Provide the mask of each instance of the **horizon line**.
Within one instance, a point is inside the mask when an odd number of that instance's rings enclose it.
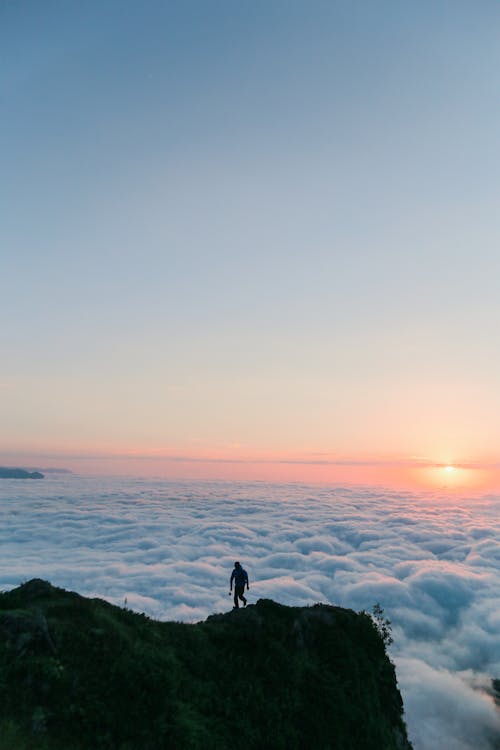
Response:
[[[158,462],[177,463],[245,465],[283,465],[312,466],[357,466],[423,468],[444,468],[451,465],[454,469],[500,469],[500,461],[437,461],[424,457],[396,458],[333,458],[247,457],[238,458],[225,456],[220,457],[200,456],[185,454],[131,453],[71,453],[28,451],[0,451],[0,462],[4,457],[24,459],[32,458],[63,461],[90,461],[101,460],[105,461],[142,460]]]

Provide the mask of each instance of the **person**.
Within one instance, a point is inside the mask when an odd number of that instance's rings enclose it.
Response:
[[[239,608],[239,599],[243,600],[243,605],[245,608],[247,604],[247,600],[244,595],[245,584],[248,591],[249,588],[249,584],[247,572],[242,567],[238,560],[234,565],[230,580],[230,590],[229,595],[231,595],[234,581],[234,608]]]

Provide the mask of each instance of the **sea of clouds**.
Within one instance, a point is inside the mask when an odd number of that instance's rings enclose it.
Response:
[[[292,485],[172,482],[51,475],[42,481],[0,480],[0,589],[7,590],[35,576],[88,596],[97,596],[161,619],[194,621],[230,608],[229,577],[235,560],[239,559],[250,575],[250,602],[265,597],[295,606],[323,602],[368,611],[379,601],[392,622],[394,641],[391,651],[404,701],[410,737],[416,750],[493,750],[500,742],[500,713],[491,694],[491,677],[500,677],[500,498],[492,496],[465,499],[362,488],[333,488]]]

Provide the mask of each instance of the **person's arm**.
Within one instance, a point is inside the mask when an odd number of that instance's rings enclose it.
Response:
[[[235,572],[233,569],[233,571],[230,578],[230,593],[232,590],[233,580],[235,577]]]
[[[249,582],[248,575],[245,571],[246,585],[247,590],[249,590]]]

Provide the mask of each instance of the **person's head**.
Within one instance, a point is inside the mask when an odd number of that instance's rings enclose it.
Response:
[[[236,561],[234,564],[235,568],[237,568],[241,567],[240,564],[240,562]]]

